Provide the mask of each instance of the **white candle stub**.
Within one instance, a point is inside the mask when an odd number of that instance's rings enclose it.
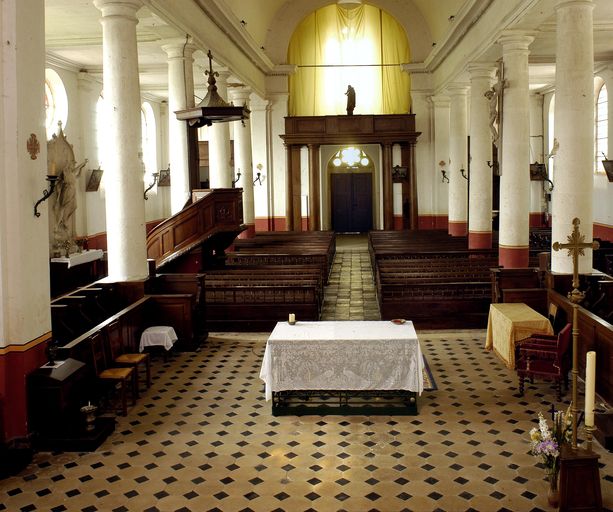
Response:
[[[290,312],[288,322],[291,324],[295,323],[295,314]]]
[[[593,351],[588,351],[586,359],[586,369],[585,392],[585,426],[594,427],[594,415],[595,393],[595,383],[596,361],[596,353]]]

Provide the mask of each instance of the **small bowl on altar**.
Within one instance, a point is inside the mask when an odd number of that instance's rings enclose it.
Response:
[[[405,319],[392,319],[391,322],[397,325],[401,325],[407,322],[406,321]]]

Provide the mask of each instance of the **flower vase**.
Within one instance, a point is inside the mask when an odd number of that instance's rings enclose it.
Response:
[[[552,472],[548,473],[549,488],[548,490],[547,499],[550,506],[557,509],[559,505],[560,500],[560,496],[558,486],[558,474],[557,470]]]

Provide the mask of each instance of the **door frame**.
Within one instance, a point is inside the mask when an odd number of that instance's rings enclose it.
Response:
[[[337,144],[333,145],[320,146],[320,166],[322,177],[320,181],[321,193],[321,220],[322,230],[332,230],[332,192],[331,175],[336,169],[332,163],[333,158],[337,151],[348,146],[353,146],[362,149],[369,157],[373,165],[371,172],[372,176],[372,229],[382,229],[383,223],[383,214],[381,205],[383,204],[382,190],[381,157],[381,146],[377,144]]]

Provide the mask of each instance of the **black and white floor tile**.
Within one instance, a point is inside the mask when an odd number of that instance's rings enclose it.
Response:
[[[484,351],[485,331],[426,331],[418,333],[439,390],[424,393],[419,399],[418,417],[364,416],[333,416],[273,417],[258,374],[268,333],[213,333],[197,352],[172,354],[168,361],[154,360],[154,383],[124,418],[119,418],[116,430],[100,449],[92,453],[38,453],[30,466],[19,475],[0,481],[0,510],[15,511],[151,512],[262,511],[364,512],[369,511],[547,511],[547,483],[536,459],[529,454],[528,432],[535,424],[538,411],[547,412],[555,395],[549,383],[537,382],[527,387],[525,397],[517,397],[517,378],[492,353]],[[340,319],[377,318],[376,302],[367,305],[373,278],[362,280],[369,253],[353,249],[337,253],[345,266],[349,257],[349,301],[346,309],[344,291],[347,278],[339,269],[337,300],[343,299]],[[601,487],[605,509],[613,510],[613,455],[595,444],[600,457]],[[362,304],[354,306],[352,281],[359,276],[362,288]],[[327,319],[335,318],[332,295],[326,297]]]

